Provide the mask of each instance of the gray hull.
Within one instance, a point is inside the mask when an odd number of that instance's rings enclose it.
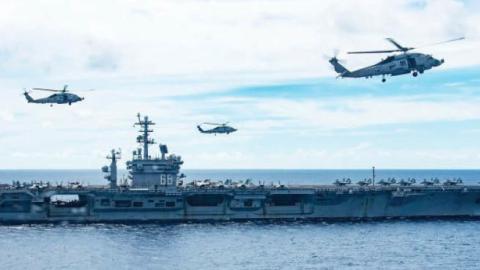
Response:
[[[400,187],[351,187],[317,186],[312,187],[262,188],[236,188],[222,189],[182,188],[170,193],[150,190],[128,190],[100,188],[76,189],[65,188],[36,190],[26,189],[8,189],[0,190],[0,223],[26,223],[49,222],[175,222],[251,220],[284,220],[303,219],[307,220],[412,218],[451,217],[476,218],[480,217],[480,186],[426,187],[422,186]],[[56,196],[76,196],[79,200],[61,204],[52,200]]]

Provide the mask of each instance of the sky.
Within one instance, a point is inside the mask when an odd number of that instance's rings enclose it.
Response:
[[[136,129],[132,127],[138,112],[156,121],[154,137],[158,142],[168,144],[170,152],[182,156],[188,169],[233,168],[295,169],[413,168],[463,169],[480,167],[480,155],[480,2],[452,0],[357,1],[353,0],[335,1],[284,0],[272,1],[235,0],[87,1],[50,0],[20,1],[0,1],[0,104],[0,169],[96,169],[107,163],[105,157],[112,148],[122,148],[122,163],[128,160],[136,146]],[[337,52],[350,70],[381,61],[382,55],[346,56],[347,50],[392,49],[384,39],[391,36],[404,46],[419,46],[462,36],[466,36],[466,40],[418,50],[446,60],[444,64],[415,78],[409,75],[387,78],[386,84],[377,79],[337,79],[327,59]],[[73,92],[85,97],[84,101],[71,106],[27,104],[22,94],[24,88],[60,88],[67,83]],[[200,122],[228,122],[240,131],[233,134],[216,136],[200,134],[195,127]],[[45,96],[40,92],[33,92],[35,98]],[[86,89],[96,89],[92,92],[82,92]]]

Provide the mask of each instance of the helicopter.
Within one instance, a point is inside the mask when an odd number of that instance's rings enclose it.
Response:
[[[411,73],[414,78],[425,71],[441,65],[445,62],[444,59],[437,59],[428,54],[420,53],[411,53],[411,51],[422,47],[405,47],[401,45],[392,38],[387,38],[385,39],[394,45],[397,49],[385,50],[363,51],[356,51],[346,52],[349,54],[368,54],[391,53],[401,52],[398,54],[391,55],[373,65],[355,70],[351,71],[344,67],[335,56],[329,59],[330,64],[334,67],[335,72],[339,74],[337,78],[371,78],[374,76],[382,76],[382,82],[386,81],[385,75],[395,76],[407,74]],[[465,39],[464,37],[460,37],[428,45],[425,46],[437,45]]]
[[[55,104],[66,104],[70,105],[73,103],[78,102],[84,100],[84,98],[72,93],[67,90],[68,85],[64,85],[63,89],[57,90],[58,89],[37,88],[33,88],[30,90],[39,91],[43,91],[56,92],[56,93],[44,98],[35,99],[28,94],[30,93],[25,90],[23,94],[25,97],[28,103],[50,104],[50,108]]]
[[[227,135],[236,131],[238,130],[230,126],[227,126],[228,122],[227,122],[222,124],[214,123],[203,123],[199,125],[197,125],[198,130],[202,133],[209,134],[215,134],[213,135],[220,134],[227,134]],[[202,129],[201,125],[213,125],[217,127],[210,129],[205,130],[203,129]]]

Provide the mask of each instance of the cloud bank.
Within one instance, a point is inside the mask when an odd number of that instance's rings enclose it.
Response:
[[[358,168],[373,165],[388,167],[474,167],[480,160],[475,151],[474,133],[462,132],[462,141],[453,141],[452,136],[460,136],[457,129],[474,131],[479,118],[478,67],[480,63],[480,5],[474,1],[437,0],[432,1],[245,1],[165,1],[13,1],[0,3],[0,89],[2,96],[0,103],[1,144],[4,154],[0,159],[4,168],[96,168],[104,163],[104,156],[110,148],[123,146],[125,159],[134,147],[135,129],[130,128],[137,112],[147,113],[158,123],[156,136],[170,144],[170,149],[183,155],[189,168]],[[446,60],[445,65],[414,80],[407,77],[393,79],[387,85],[379,85],[377,81],[333,80],[334,74],[324,57],[336,51],[391,48],[384,38],[393,37],[406,46],[415,46],[452,38],[466,35],[467,40],[446,46],[432,47],[424,50]],[[68,83],[73,90],[95,88],[97,92],[83,93],[87,99],[78,105],[50,107],[25,103],[20,90],[25,87],[59,87]],[[202,136],[195,131],[195,124],[205,121],[230,121],[241,130],[235,136],[223,137]],[[348,57],[347,65],[352,68],[378,61],[380,56]]]

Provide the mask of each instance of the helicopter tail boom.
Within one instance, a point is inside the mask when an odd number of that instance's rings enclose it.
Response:
[[[205,132],[201,127],[200,125],[197,125],[197,129],[202,133],[206,133]]]
[[[33,103],[36,101],[27,93],[29,92],[24,92],[24,95],[28,103]]]
[[[343,76],[350,73],[351,72],[347,69],[342,65],[341,65],[336,57],[334,57],[329,60],[329,61],[332,65],[333,66],[335,71],[341,76]]]

